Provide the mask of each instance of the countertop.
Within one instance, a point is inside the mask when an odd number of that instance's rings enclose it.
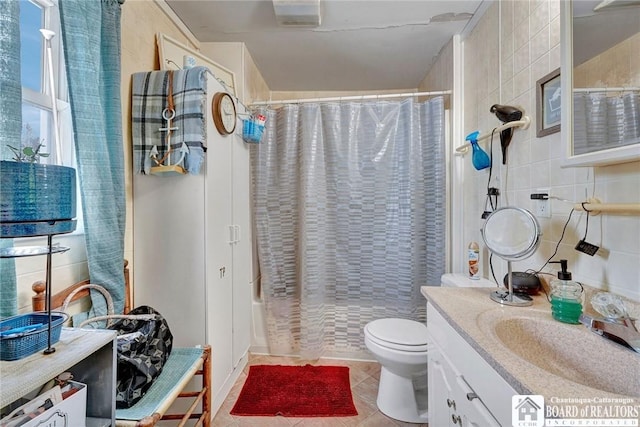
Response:
[[[538,394],[546,397],[589,398],[613,397],[640,398],[640,354],[634,352],[595,334],[582,325],[569,325],[554,320],[551,315],[550,305],[543,294],[535,297],[531,307],[518,307],[504,306],[491,300],[489,294],[496,288],[455,288],[422,286],[421,292],[463,338],[520,394]]]

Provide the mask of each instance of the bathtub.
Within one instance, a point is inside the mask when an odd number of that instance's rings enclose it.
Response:
[[[251,293],[252,297],[251,306],[251,314],[252,318],[251,325],[251,337],[250,352],[254,354],[269,354],[266,330],[266,320],[264,304],[261,297],[260,286],[260,279],[258,278],[251,283]]]
[[[268,347],[265,308],[264,302],[262,299],[260,291],[260,284],[259,279],[251,283],[252,296],[251,307],[252,320],[251,323],[251,343],[249,351],[253,354],[262,354],[276,356],[298,356],[290,354],[271,354]],[[362,335],[362,343],[363,350],[359,351],[337,351],[327,352],[322,355],[323,358],[334,359],[366,361],[375,361],[373,355],[368,351],[364,345],[364,332]],[[349,309],[345,307],[335,307],[334,310],[345,312],[344,311]]]

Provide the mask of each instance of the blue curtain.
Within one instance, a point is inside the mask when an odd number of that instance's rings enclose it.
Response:
[[[88,263],[91,282],[104,286],[113,297],[116,313],[122,313],[124,305],[124,278],[123,269],[125,218],[124,167],[120,83],[120,28],[121,2],[114,0],[91,1],[83,0],[60,0],[61,25],[70,101],[72,111],[78,174],[82,199]],[[93,309],[91,316],[106,313],[106,306],[100,293],[92,295]]]
[[[8,0],[2,2],[0,9],[0,135],[0,159],[6,159],[10,157],[10,151],[6,148],[8,144],[15,146],[21,137],[22,120],[21,105],[21,94],[20,39],[19,0]],[[0,259],[0,318],[8,317],[17,314],[17,288],[15,272],[15,264],[13,259]],[[13,239],[0,239],[0,247],[8,247],[12,246]]]

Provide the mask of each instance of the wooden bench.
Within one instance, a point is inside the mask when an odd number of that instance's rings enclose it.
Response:
[[[116,426],[123,427],[145,427],[154,426],[159,420],[173,420],[178,421],[178,426],[183,426],[191,419],[196,419],[196,425],[209,427],[211,422],[211,347],[207,345],[202,347],[174,347],[160,375],[154,382],[143,398],[130,408],[116,410]],[[89,289],[76,290],[89,284],[88,279],[70,286],[52,296],[51,303],[52,307],[62,307],[68,296],[76,292],[72,297],[71,301],[76,301],[89,296]],[[35,294],[32,298],[32,305],[33,311],[45,311],[45,282],[39,281],[33,284],[32,288]],[[182,413],[166,414],[170,407],[179,398],[191,398],[192,402],[187,410]],[[128,263],[125,259],[124,269],[125,279],[125,315],[131,308],[130,287]],[[196,375],[201,376],[201,388],[196,391],[186,391],[185,388]],[[201,404],[201,411],[196,413],[197,404]]]

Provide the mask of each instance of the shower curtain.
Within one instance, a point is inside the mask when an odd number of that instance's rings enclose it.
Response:
[[[582,93],[574,93],[574,151],[576,155],[633,144],[640,142],[640,92],[626,92],[617,96],[608,96],[605,92]]]
[[[251,153],[255,224],[269,346],[271,354],[295,354],[312,359],[324,356],[365,355],[363,327],[375,318],[398,317],[425,321],[425,301],[420,292],[420,286],[439,283],[445,267],[445,127],[443,98],[439,97],[423,103],[408,100],[397,102],[300,104],[262,112],[268,117],[262,142],[254,146]]]

